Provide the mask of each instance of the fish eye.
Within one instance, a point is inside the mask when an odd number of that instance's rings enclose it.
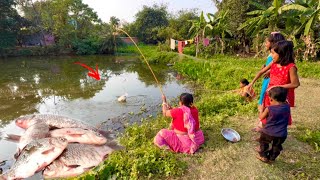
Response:
[[[67,141],[67,139],[63,137],[59,137],[58,139],[62,141]]]

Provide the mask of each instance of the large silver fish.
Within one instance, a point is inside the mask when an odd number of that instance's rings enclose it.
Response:
[[[115,150],[106,145],[99,146],[83,144],[69,144],[66,149],[61,155],[61,156],[54,161],[48,166],[44,169],[43,176],[46,178],[55,178],[70,177],[79,175],[92,168],[100,164],[106,157],[106,156]]]
[[[105,137],[99,133],[91,130],[88,130],[80,128],[61,128],[63,129],[58,129],[50,131],[50,137],[63,137],[67,139],[69,143],[70,142],[76,142],[84,144],[101,145],[105,144],[107,141],[106,137]]]
[[[38,139],[40,139],[48,137],[49,131],[49,126],[43,123],[39,123],[31,126],[27,129],[21,137],[18,146],[18,153],[20,153],[23,148],[29,143],[33,140]]]
[[[36,124],[37,123],[44,123],[50,126],[51,129],[60,128],[79,128],[92,130],[100,133],[105,136],[109,136],[111,132],[108,132],[100,130],[93,126],[78,120],[63,116],[58,115],[46,114],[34,114],[32,115],[28,115],[20,117],[15,120],[16,125],[22,128],[26,129],[32,125]]]
[[[14,164],[11,169],[4,174],[2,178],[10,180],[17,179],[27,178],[33,175],[37,172],[42,170],[48,165],[56,159],[64,150],[68,144],[67,140],[64,138],[45,138],[41,139],[32,141],[24,148]]]

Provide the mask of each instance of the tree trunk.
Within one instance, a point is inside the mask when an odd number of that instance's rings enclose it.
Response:
[[[221,44],[221,54],[224,54],[224,41],[219,37],[218,37]]]
[[[199,38],[198,33],[196,37],[197,42],[196,47],[196,57],[198,57],[198,48],[199,42]]]
[[[115,47],[114,52],[116,52],[117,48],[116,43],[116,39],[114,34],[114,49]]]
[[[44,45],[45,46],[46,46],[45,37],[43,30],[43,28],[41,24],[40,23],[40,14],[36,9],[32,1],[33,0],[30,0],[31,4],[36,15],[36,19],[37,23],[36,21],[37,24],[40,28],[40,30],[42,38]],[[41,46],[41,41],[40,44]]]

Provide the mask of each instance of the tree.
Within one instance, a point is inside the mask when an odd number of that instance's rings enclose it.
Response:
[[[110,22],[109,22],[111,26],[115,28],[115,29],[118,28],[119,24],[120,26],[120,20],[114,16],[110,17]]]
[[[279,10],[280,13],[290,11],[299,11],[300,13],[297,18],[299,18],[301,26],[300,27],[296,29],[295,34],[297,34],[304,30],[304,34],[305,36],[309,35],[310,31],[311,31],[316,27],[316,23],[320,21],[320,4],[319,0],[297,0],[296,2],[291,4],[287,4],[281,7]]]
[[[177,15],[171,18],[170,17],[169,24],[170,32],[172,35],[171,37],[175,39],[189,39],[191,36],[189,32],[190,27],[191,29],[192,23],[190,20],[195,20],[199,19],[199,16],[197,14],[196,9],[192,9],[190,10],[182,10],[177,13]]]
[[[230,35],[228,36],[232,37],[232,33],[228,26],[227,20],[226,18],[229,11],[225,11],[225,12],[222,11],[215,15],[209,13],[208,16],[210,22],[209,22],[213,28],[212,30],[212,34],[215,38],[217,42],[216,43],[216,52],[218,49],[218,42],[220,42],[221,52],[221,54],[224,54],[225,44],[225,39],[226,35]]]
[[[20,28],[20,24],[19,22],[21,19],[14,7],[16,5],[14,1],[12,0],[1,0],[0,3],[0,50],[4,49],[5,48],[13,46],[16,44],[16,40],[17,34]]]
[[[232,34],[234,39],[229,42],[234,50],[238,49],[239,50],[243,51],[247,51],[251,41],[250,37],[246,34],[244,30],[238,30],[238,28],[241,24],[245,22],[248,17],[247,12],[251,11],[256,9],[256,7],[251,5],[248,3],[252,0],[213,0],[213,1],[216,5],[218,9],[218,10],[217,14],[228,11],[228,12],[225,18],[226,20],[226,24],[228,28]],[[264,2],[261,4],[263,4],[269,1],[262,0],[257,0],[260,2]]]
[[[110,23],[112,30],[111,29],[113,36],[113,43],[116,51],[116,39],[115,37],[117,33],[117,30],[120,24],[120,22],[119,24],[120,20],[114,16],[110,17]]]
[[[266,33],[269,34],[270,32],[279,30],[278,25],[281,18],[279,15],[279,10],[282,5],[285,2],[282,0],[273,0],[272,6],[271,6],[267,8],[267,7],[255,2],[251,2],[251,4],[256,6],[260,10],[255,10],[247,13],[247,15],[251,15],[255,17],[253,17],[248,19],[237,29],[240,30],[246,28],[246,32],[251,35],[253,36],[257,35],[257,33],[261,31]]]
[[[60,44],[66,46],[70,46],[72,42],[78,39],[82,39],[87,37],[91,34],[93,29],[95,25],[101,23],[101,21],[98,17],[96,13],[87,4],[83,4],[82,0],[57,0],[37,1],[32,4],[26,2],[30,0],[20,0],[25,17],[31,21],[35,22],[37,18],[37,14],[39,14],[41,23],[37,25],[40,30],[42,28],[46,31],[53,33]]]
[[[142,41],[146,43],[155,44],[159,42],[162,42],[166,39],[161,39],[157,37],[158,33],[169,24],[168,19],[167,7],[163,5],[157,6],[159,5],[154,5],[151,7],[145,6],[144,5],[142,10],[140,11],[135,15],[136,19],[132,26],[131,30],[132,30],[136,31],[132,34],[138,35],[136,36]]]
[[[228,26],[233,34],[235,34],[239,33],[237,29],[245,20],[247,17],[247,13],[249,9],[249,0],[226,0],[220,1],[214,0],[219,11],[217,13],[229,11],[228,12],[228,13],[225,18],[226,18],[226,22],[228,23]]]
[[[193,34],[193,37],[196,37],[197,41],[196,46],[196,57],[197,57],[199,50],[199,42],[200,40],[201,42],[205,35],[205,31],[207,27],[208,28],[213,29],[212,25],[208,24],[205,19],[204,16],[203,11],[202,11],[200,16],[198,20],[191,20],[192,24],[191,29],[190,27],[189,32]]]

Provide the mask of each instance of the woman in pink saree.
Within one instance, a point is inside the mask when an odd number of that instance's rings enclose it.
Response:
[[[170,125],[169,129],[163,129],[158,132],[154,139],[154,144],[160,148],[171,150],[175,152],[186,153],[191,154],[195,153],[204,142],[204,137],[203,133],[200,129],[199,117],[197,108],[193,106],[193,96],[188,93],[181,94],[179,103],[180,107],[172,109],[166,102],[166,97],[162,95],[163,102],[163,106],[162,110],[164,116],[168,117],[172,117],[172,121]]]

